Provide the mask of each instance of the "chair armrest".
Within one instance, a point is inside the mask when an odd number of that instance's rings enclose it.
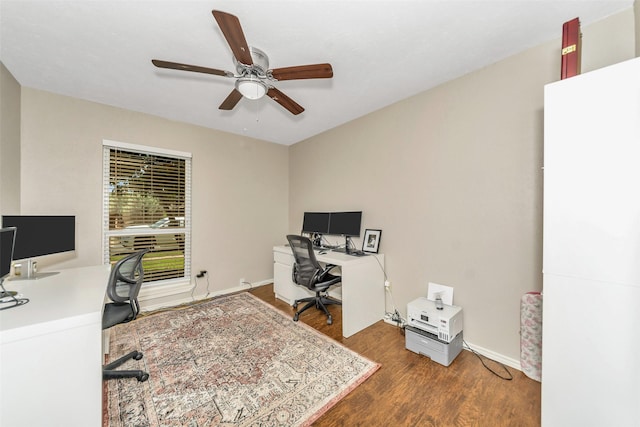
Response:
[[[331,264],[326,264],[326,265],[322,271],[318,274],[318,281],[323,281],[325,276],[334,268],[339,266]]]

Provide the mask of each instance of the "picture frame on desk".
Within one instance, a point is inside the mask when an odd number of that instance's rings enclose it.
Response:
[[[378,253],[382,230],[376,229],[366,229],[363,241],[363,245],[362,250],[369,253]]]

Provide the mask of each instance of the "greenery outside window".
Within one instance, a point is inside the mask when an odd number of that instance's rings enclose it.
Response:
[[[103,182],[103,237],[104,261],[113,264],[123,257],[141,249],[151,249],[143,261],[146,282],[156,284],[189,281],[191,268],[190,255],[191,154],[109,141],[103,141]]]

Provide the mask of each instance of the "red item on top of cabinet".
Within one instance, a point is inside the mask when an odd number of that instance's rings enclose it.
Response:
[[[579,18],[575,18],[572,20],[568,21],[563,24],[562,44],[561,69],[561,79],[565,79],[580,74],[581,68],[581,40],[580,23]]]

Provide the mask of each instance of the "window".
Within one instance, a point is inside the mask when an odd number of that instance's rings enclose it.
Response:
[[[164,150],[107,141],[103,141],[104,178],[103,201],[103,235],[104,261],[113,264],[119,259],[140,249],[151,249],[143,261],[146,282],[157,284],[190,280],[190,246],[191,154]]]

